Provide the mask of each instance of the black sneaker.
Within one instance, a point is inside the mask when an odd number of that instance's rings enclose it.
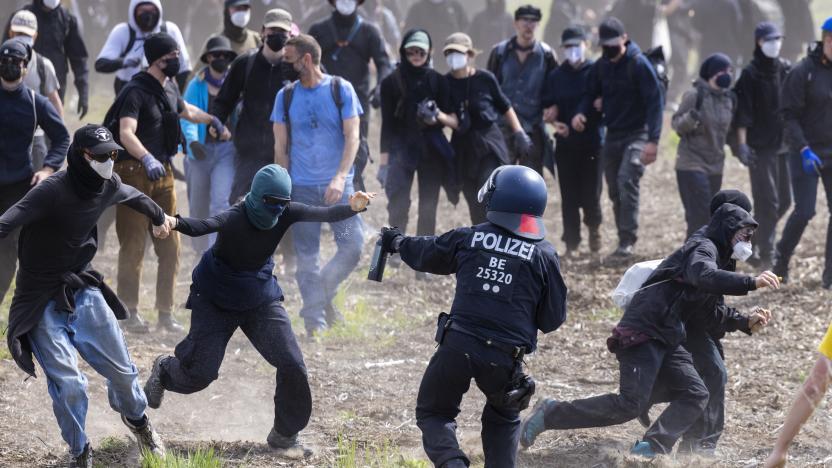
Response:
[[[158,317],[157,330],[169,332],[180,333],[184,332],[184,327],[175,320],[170,312],[163,312],[159,311]]]
[[[789,277],[788,260],[782,260],[776,256],[772,268],[772,273],[783,279],[780,280],[781,284],[785,284],[788,283]]]
[[[137,310],[129,310],[129,316],[124,322],[124,328],[128,333],[145,334],[150,332],[149,327],[145,321],[141,317]]]
[[[165,355],[158,355],[155,359],[149,376],[144,386],[144,392],[147,399],[147,403],[150,408],[157,409],[161,406],[163,399],[165,390],[162,384],[161,379],[162,370],[161,363],[169,356]]]
[[[596,253],[600,251],[602,247],[602,239],[600,231],[600,227],[596,226],[597,227],[589,227],[589,248],[592,253]]]
[[[649,409],[648,409],[643,412],[643,413],[639,415],[637,419],[640,424],[645,428],[649,428],[651,424],[651,421],[649,413]]]
[[[291,459],[300,459],[309,458],[313,455],[313,451],[309,448],[303,446],[299,440],[297,434],[290,436],[284,436],[280,434],[273,428],[272,428],[267,438],[268,446],[279,452],[280,455]]]
[[[148,452],[159,457],[164,457],[166,453],[163,442],[158,433],[154,430],[148,417],[145,415],[145,421],[143,426],[134,426],[123,414],[121,419],[134,435],[135,435],[140,453]]]
[[[70,468],[93,468],[93,451],[90,444],[87,443],[82,453],[78,456],[73,458],[69,465]]]
[[[611,254],[609,255],[608,259],[613,260],[624,260],[629,258],[633,256],[633,249],[634,251],[633,245],[622,244]]]
[[[330,302],[326,305],[325,310],[325,319],[328,326],[332,327],[345,321],[343,314]]]

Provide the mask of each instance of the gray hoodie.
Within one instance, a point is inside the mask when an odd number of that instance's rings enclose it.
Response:
[[[729,89],[714,89],[701,78],[694,83],[693,89],[686,91],[679,107],[672,117],[672,128],[680,135],[680,142],[678,146],[676,167],[676,171],[695,171],[713,175],[722,174],[724,165],[726,138],[730,128],[736,101]],[[697,97],[702,92],[701,108],[696,109]]]

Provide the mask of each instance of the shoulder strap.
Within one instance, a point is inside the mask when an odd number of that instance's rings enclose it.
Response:
[[[161,25],[160,26],[160,32],[168,33],[167,21],[163,21]]]
[[[36,59],[36,63],[38,76],[40,83],[40,95],[46,96],[45,89],[46,91],[46,76],[45,61],[42,55],[35,53]]]
[[[336,44],[336,48],[331,57],[334,61],[337,61],[343,48],[349,47],[349,46],[361,28],[363,21],[360,15],[356,16],[356,20],[347,37],[343,42],[339,40],[335,26],[334,21],[330,20],[329,23],[333,33]]]
[[[700,111],[703,104],[705,93],[703,87],[699,86],[698,85],[696,89],[697,91],[695,109],[698,111]]]
[[[136,33],[128,23],[127,28],[129,33],[129,37],[128,42],[126,46],[118,58],[123,58],[131,51],[136,39]]]
[[[283,118],[287,136],[287,142],[286,153],[289,154],[291,147],[291,132],[290,109],[293,97],[294,88],[297,82],[293,82],[283,86]]]
[[[32,102],[32,106],[34,118],[34,124],[33,134],[34,136],[34,132],[37,130],[38,124],[38,117],[35,92],[34,90],[29,89],[29,94],[31,98]]]
[[[502,80],[502,70],[501,70],[504,60],[509,40],[504,40],[497,45],[495,56],[494,73],[497,80],[500,84]]]
[[[243,82],[243,89],[245,89],[250,75],[254,66],[256,60],[256,56],[259,51],[255,50],[250,52],[246,59],[245,70]]]
[[[342,89],[342,79],[337,76],[333,76],[331,82],[330,86],[333,99],[334,102],[340,113],[343,106]]]

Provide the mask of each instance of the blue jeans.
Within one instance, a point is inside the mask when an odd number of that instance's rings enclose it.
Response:
[[[303,306],[300,312],[307,330],[326,326],[325,308],[335,297],[339,285],[347,278],[359,261],[364,241],[363,223],[358,215],[339,222],[330,223],[337,247],[336,253],[322,269],[319,264],[320,239],[321,235],[321,223],[305,222],[297,223],[291,228],[297,257],[297,266],[296,277],[303,300]],[[314,206],[325,206],[324,197],[327,185],[318,186],[293,186],[292,201]],[[346,203],[353,192],[352,182],[348,182],[340,203]]]
[[[81,454],[88,440],[84,430],[88,405],[87,380],[79,368],[76,352],[97,372],[107,379],[109,403],[112,409],[131,420],[140,420],[143,416],[147,405],[146,398],[138,381],[138,370],[129,355],[121,330],[113,313],[105,301],[99,289],[88,287],[75,292],[75,313],[55,310],[55,301],[49,302],[37,327],[28,333],[28,337],[33,353],[47,378],[48,390],[53,402],[53,409],[64,440],[69,444],[71,455],[76,456]]]
[[[189,216],[195,218],[206,218],[215,215],[229,208],[229,201],[234,175],[234,165],[235,149],[232,141],[206,144],[206,157],[201,160],[186,158],[186,164],[187,190],[189,206]],[[195,237],[191,238],[192,246],[197,253],[202,253],[213,244],[217,235],[213,233],[207,236]]]

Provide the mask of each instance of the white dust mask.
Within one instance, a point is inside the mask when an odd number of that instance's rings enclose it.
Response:
[[[112,177],[114,165],[114,161],[111,159],[109,159],[105,162],[100,162],[93,160],[89,161],[91,167],[101,178],[105,179],[109,179]]]
[[[763,42],[761,49],[764,55],[769,58],[773,59],[779,57],[782,45],[782,39],[776,39]]]
[[[446,60],[447,64],[451,70],[459,70],[463,68],[467,65],[467,58],[466,54],[461,53],[457,52],[451,52],[446,56]]]
[[[250,20],[250,13],[249,9],[244,11],[238,11],[231,14],[230,19],[231,23],[239,28],[243,28],[247,26]]]
[[[735,244],[733,248],[733,253],[732,258],[744,262],[748,260],[751,256],[753,252],[753,248],[751,243],[749,242],[740,241]]]
[[[348,16],[352,15],[355,11],[357,7],[356,0],[336,0],[335,3],[336,10],[343,16]]]
[[[584,60],[584,45],[579,45],[577,46],[572,46],[565,49],[566,58],[571,65],[576,65]]]
[[[51,10],[52,10],[59,6],[60,4],[60,0],[43,0],[43,3],[45,7]]]

